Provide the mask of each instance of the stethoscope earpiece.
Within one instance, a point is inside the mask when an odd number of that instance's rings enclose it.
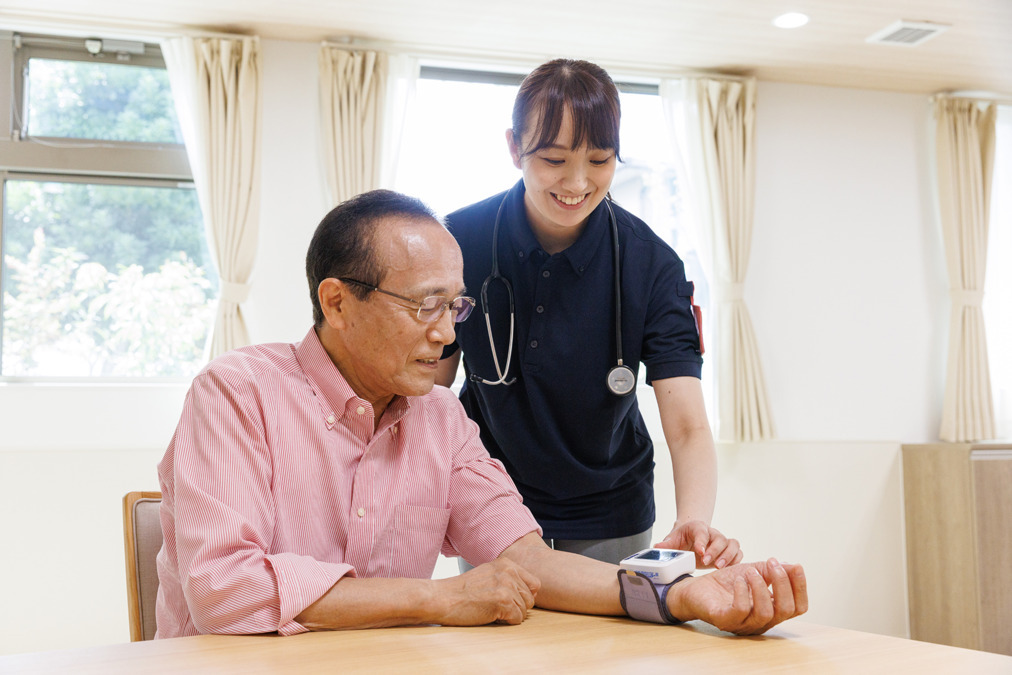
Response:
[[[499,271],[497,242],[499,229],[504,208],[514,188],[510,189],[504,197],[498,208],[493,228],[492,243],[492,271],[482,284],[481,297],[493,361],[498,378],[497,380],[487,380],[474,373],[469,376],[470,381],[488,385],[512,385],[517,377],[507,380],[513,348],[515,312],[512,285]],[[606,198],[604,202],[607,209],[612,233],[615,274],[614,290],[616,319],[615,324],[617,365],[609,370],[606,383],[608,390],[617,396],[626,396],[635,389],[636,381],[635,373],[627,366],[623,365],[621,326],[621,277],[619,239],[616,218],[610,202]],[[487,288],[491,280],[500,280],[506,288],[509,297],[510,311],[510,335],[505,367],[500,369],[497,352],[491,327],[487,297]]]

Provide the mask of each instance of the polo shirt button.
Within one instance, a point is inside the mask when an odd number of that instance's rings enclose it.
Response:
[[[336,417],[332,414],[330,414],[326,419],[327,423],[330,424],[334,424],[336,420]]]
[[[362,415],[365,413],[365,409],[363,406],[359,406],[356,410],[356,411],[358,415]]]
[[[550,272],[549,270],[545,270],[542,272],[542,276],[545,278],[551,277],[550,276]]]
[[[537,313],[539,313],[539,314],[544,312],[544,308],[543,305],[538,305],[536,308]]]
[[[538,344],[538,341],[536,340],[532,340],[530,343],[531,348],[537,348]]]
[[[523,251],[519,251],[518,255],[519,257],[519,258],[523,259],[525,255]]]
[[[360,507],[357,512],[357,514],[360,518],[364,516],[366,512],[364,508]]]

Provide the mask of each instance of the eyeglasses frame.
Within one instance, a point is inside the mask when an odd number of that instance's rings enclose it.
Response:
[[[347,277],[338,277],[338,280],[347,283],[352,283],[377,292],[417,305],[416,318],[423,323],[434,323],[440,319],[444,312],[448,311],[454,302],[459,299],[463,299],[469,302],[471,306],[471,310],[459,322],[454,316],[454,323],[462,323],[470,314],[476,306],[476,300],[468,296],[458,296],[452,299],[447,300],[445,296],[436,295],[428,296],[421,301],[406,297],[381,288],[375,285],[351,278]],[[437,315],[430,319],[424,319],[421,315],[424,300],[430,297],[439,297],[445,300],[442,304],[442,308]]]

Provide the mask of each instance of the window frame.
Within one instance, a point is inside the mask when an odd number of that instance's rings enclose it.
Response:
[[[26,121],[25,82],[28,60],[33,57],[90,62],[98,60],[110,61],[110,56],[104,52],[92,57],[85,47],[85,38],[69,38],[5,32],[0,32],[0,73],[9,74],[10,80],[4,83],[4,75],[0,75],[0,85],[12,95],[11,105],[0,113],[7,138],[0,137],[0,169],[11,171],[156,178],[180,181],[193,181],[184,144],[151,143],[29,136],[23,135]],[[165,68],[159,45],[139,43],[144,45],[145,55],[131,55],[130,63],[143,66]]]

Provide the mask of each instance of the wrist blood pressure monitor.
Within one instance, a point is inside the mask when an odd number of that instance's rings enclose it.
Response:
[[[620,597],[623,608],[630,617],[639,620],[673,624],[681,623],[668,612],[666,601],[667,593],[674,584],[690,576],[695,569],[695,558],[693,552],[668,549],[650,548],[624,558],[619,564]]]

